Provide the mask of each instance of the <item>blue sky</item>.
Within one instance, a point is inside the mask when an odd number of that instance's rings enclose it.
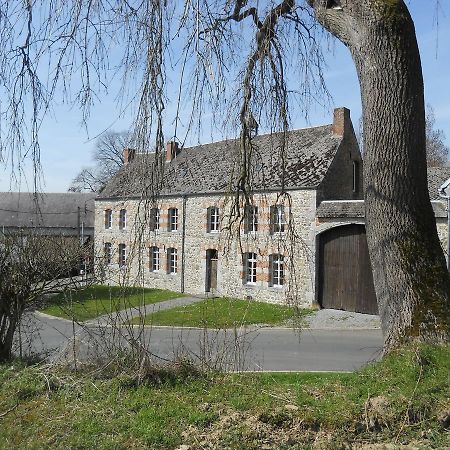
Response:
[[[81,125],[81,113],[76,109],[71,109],[64,105],[56,105],[53,114],[47,118],[41,129],[41,161],[43,172],[42,190],[48,192],[65,192],[73,178],[82,168],[92,164],[91,154],[96,136],[108,129],[119,131],[127,129],[131,124],[132,117],[118,118],[118,108],[112,95],[101,98],[92,109],[87,130]],[[434,108],[437,127],[443,130],[446,136],[446,142],[450,147],[450,97],[448,80],[450,75],[450,0],[440,1],[439,25],[436,24],[436,11],[431,0],[410,0],[408,4],[415,23],[417,36],[421,53],[423,72],[425,84],[425,100]],[[361,106],[359,88],[354,66],[347,49],[336,40],[331,49],[326,55],[327,67],[325,77],[329,89],[333,96],[333,104],[330,109],[312,105],[308,122],[301,116],[292,111],[292,124],[293,128],[330,123],[333,107],[346,106],[351,110],[352,119],[356,128],[361,112]],[[15,190],[27,191],[33,189],[32,173],[29,164],[25,166],[24,175],[19,177],[18,182],[10,182],[11,167],[0,165],[0,191]],[[207,142],[212,139],[200,137],[201,142]],[[174,106],[168,105],[169,115]],[[211,135],[205,129],[205,136]]]

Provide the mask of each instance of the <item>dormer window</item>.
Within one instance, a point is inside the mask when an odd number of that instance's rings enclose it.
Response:
[[[207,211],[207,229],[209,233],[215,233],[219,232],[220,223],[219,212],[219,208],[215,207],[209,207]]]

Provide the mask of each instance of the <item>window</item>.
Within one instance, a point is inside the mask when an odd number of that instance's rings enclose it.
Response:
[[[119,266],[121,267],[125,266],[126,262],[126,245],[124,244],[119,244]]]
[[[105,229],[111,229],[112,227],[112,211],[111,209],[107,209],[106,211],[105,209]]]
[[[244,227],[245,233],[249,233],[256,232],[258,227],[258,208],[254,206],[248,205],[247,205],[245,209],[245,218]]]
[[[105,263],[106,265],[110,265],[112,262],[112,244],[108,242],[107,241],[104,245],[104,257]]]
[[[170,274],[176,274],[177,272],[177,249],[173,248],[168,248],[167,253],[167,273]]]
[[[358,161],[353,161],[353,183],[352,187],[353,193],[357,193],[359,190],[359,165]]]
[[[284,259],[283,255],[276,254],[272,254],[269,258],[269,286],[280,287],[284,284]]]
[[[212,233],[219,232],[219,208],[215,207],[210,207],[209,206],[207,215],[208,217],[208,228],[207,226],[208,232]]]
[[[160,220],[160,212],[158,208],[152,208],[150,212],[150,229],[151,231],[155,231],[159,230]]]
[[[154,246],[150,248],[150,271],[155,272],[160,270],[160,252],[158,247]]]
[[[174,208],[170,208],[168,212],[169,212],[169,222],[168,227],[169,231],[177,231],[178,227],[178,209]]]
[[[119,213],[119,229],[126,229],[127,223],[127,213],[125,209],[121,209]]]
[[[270,207],[270,228],[272,233],[284,232],[286,224],[284,205],[274,205]]]
[[[257,260],[257,256],[256,253],[246,253],[244,259],[245,263],[245,267],[244,280],[246,284],[256,283],[257,279],[256,278]]]

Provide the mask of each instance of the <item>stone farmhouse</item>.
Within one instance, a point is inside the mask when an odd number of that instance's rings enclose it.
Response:
[[[348,108],[335,109],[332,124],[290,131],[283,146],[283,136],[279,133],[256,136],[251,157],[252,193],[248,202],[239,201],[240,214],[237,218],[233,194],[238,190],[238,178],[241,166],[238,140],[230,140],[181,149],[173,142],[168,143],[163,161],[157,160],[154,154],[136,154],[133,150],[124,149],[125,166],[112,178],[95,202],[95,230],[96,254],[102,255],[99,262],[109,283],[119,283],[125,278],[130,282],[151,287],[164,288],[197,295],[218,295],[280,303],[288,301],[303,306],[316,305],[376,314],[376,303],[365,235],[362,169],[362,160]],[[435,208],[440,234],[446,235],[446,211],[442,203],[436,202]],[[444,181],[450,173],[439,173],[433,178],[435,193],[439,180]],[[152,196],[158,172],[163,173],[157,196]]]

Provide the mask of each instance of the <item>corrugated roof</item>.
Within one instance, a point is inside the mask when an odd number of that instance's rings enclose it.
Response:
[[[239,140],[227,140],[183,149],[171,163],[164,163],[164,181],[161,195],[197,194],[215,192],[225,192],[235,188],[240,168]],[[332,133],[332,125],[289,131],[287,138],[284,179],[286,188],[317,188],[322,181],[335,155],[342,138]],[[253,142],[256,147],[252,156],[252,166],[254,170],[252,178],[253,190],[279,189],[282,183],[283,171],[280,154],[282,141],[282,132],[257,136]],[[109,182],[98,198],[141,197],[148,189],[155,160],[154,154],[137,155],[133,161],[119,171]]]
[[[85,227],[94,227],[94,199],[97,194],[85,193],[47,193],[39,194],[37,204],[32,193],[24,192],[2,192],[0,195],[0,227],[16,227],[23,228],[34,227],[57,228],[78,228],[78,207],[80,207],[80,217],[83,222]]]

